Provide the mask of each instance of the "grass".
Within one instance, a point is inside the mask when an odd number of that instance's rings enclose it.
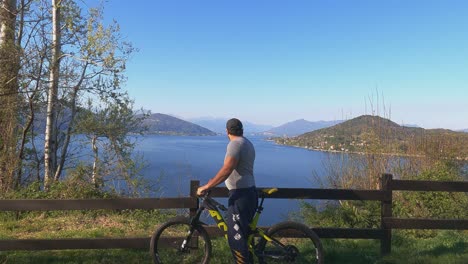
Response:
[[[34,251],[28,252],[24,251],[8,252],[0,252],[0,263],[8,264],[11,263],[20,264],[24,263],[39,264],[70,264],[74,263],[87,264],[106,264],[125,263],[132,264],[147,263],[151,263],[151,258],[148,252],[144,250],[63,250],[59,251]]]
[[[326,263],[345,263],[354,264],[363,263],[386,264],[396,264],[400,263],[411,264],[437,264],[441,263],[448,264],[464,264],[468,263],[468,231],[435,231],[435,237],[419,238],[410,237],[406,231],[394,231],[392,243],[392,253],[384,257],[380,257],[380,243],[375,240],[335,239],[323,239]]]
[[[430,238],[422,239],[407,237],[405,232],[399,232],[395,239],[393,241],[394,249],[391,255],[384,258],[375,263],[382,264],[399,263],[418,264],[416,263],[432,264],[440,263],[449,264],[464,264],[468,263],[468,231],[435,231],[435,236]]]
[[[24,214],[17,218],[12,214],[0,214],[0,239],[16,239],[39,238],[80,238],[113,237],[150,236],[158,224],[177,214],[172,210],[159,211],[155,210],[148,211],[142,210],[122,210],[120,211],[66,212],[55,213],[57,212],[35,213]]]
[[[121,237],[150,236],[158,224],[177,213],[173,211],[120,211],[116,212],[97,212],[93,213],[71,212],[50,215],[46,213],[23,214],[17,220],[14,214],[0,214],[0,239],[48,238],[95,237]],[[468,231],[433,231],[426,233],[418,233],[411,231],[394,231],[392,245],[392,254],[385,257],[380,257],[380,242],[375,240],[339,239],[323,239],[326,264],[340,263],[359,264],[367,263],[380,264],[406,263],[413,264],[433,264],[437,263],[460,264],[468,264]],[[91,263],[151,263],[151,258],[148,250],[67,250],[45,251],[12,251],[0,252],[0,264],[7,263]],[[232,264],[231,254],[225,239],[213,239],[213,254],[211,263],[218,264]]]

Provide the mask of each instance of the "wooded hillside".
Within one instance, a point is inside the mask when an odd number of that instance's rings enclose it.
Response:
[[[276,143],[302,147],[316,150],[333,151],[356,152],[363,152],[376,151],[380,153],[423,155],[430,153],[430,150],[438,150],[432,153],[442,153],[464,159],[468,157],[468,134],[461,132],[457,132],[445,129],[426,129],[414,127],[408,127],[399,125],[388,119],[377,116],[363,115],[331,127],[309,132],[296,137],[286,138],[275,138]]]

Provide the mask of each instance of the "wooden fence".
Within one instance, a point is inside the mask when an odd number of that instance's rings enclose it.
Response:
[[[381,228],[328,228],[314,227],[313,230],[322,238],[344,238],[373,239],[380,240],[381,246],[381,254],[385,255],[391,252],[392,229],[439,229],[468,230],[468,219],[439,220],[435,219],[412,219],[396,218],[392,216],[392,201],[393,191],[433,191],[456,192],[468,192],[468,182],[455,182],[394,180],[390,174],[384,174],[382,177],[380,190],[315,189],[289,188],[281,188],[275,193],[268,197],[274,199],[306,199],[380,201],[381,205]],[[57,211],[61,210],[136,209],[168,209],[187,208],[192,212],[196,211],[198,204],[195,194],[199,181],[192,181],[190,188],[190,197],[176,198],[150,198],[128,199],[95,199],[73,200],[0,200],[0,211]],[[0,250],[44,250],[134,248],[149,249],[149,237],[134,237],[132,238],[92,238],[56,239],[6,239],[0,240]],[[212,193],[212,197],[227,197],[228,193],[227,189],[219,187],[214,189]],[[208,231],[213,235],[220,235],[215,226],[209,226]]]

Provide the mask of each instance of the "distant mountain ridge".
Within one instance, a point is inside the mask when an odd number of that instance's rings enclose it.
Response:
[[[202,117],[199,118],[194,118],[188,119],[188,121],[201,126],[209,129],[219,134],[226,134],[226,123],[229,118],[218,118]],[[241,120],[244,126],[244,134],[253,134],[265,131],[272,128],[274,126],[268,125],[263,125],[255,124],[251,122],[245,120]]]
[[[317,121],[313,122],[302,119],[299,119],[282,125],[277,127],[270,125],[262,125],[243,120],[240,120],[244,123],[245,134],[249,134],[271,136],[296,136],[308,132],[322,128],[329,127],[338,123],[342,122],[341,120],[333,121]],[[228,118],[216,118],[202,117],[200,118],[196,118],[188,119],[189,121],[199,125],[207,128],[220,134],[225,134],[225,125]]]
[[[216,135],[216,133],[206,128],[178,118],[169,115],[158,113],[154,113],[156,114],[152,114],[143,121],[143,125],[148,128],[147,134],[175,135],[201,136],[212,136]]]
[[[271,136],[295,136],[299,135],[316,130],[333,126],[342,122],[342,120],[332,121],[317,121],[313,122],[303,119],[299,119],[282,125],[263,132],[263,134]]]
[[[459,151],[458,155],[463,158],[468,157],[468,134],[445,129],[425,129],[417,127],[411,127],[401,126],[390,120],[377,116],[363,115],[328,128],[325,128],[303,134],[296,137],[286,138],[275,138],[275,141],[280,144],[297,146],[316,150],[335,151],[364,152],[370,149],[376,149],[382,153],[391,153],[406,154],[410,147],[419,148],[416,143],[423,144],[429,137],[434,139],[441,138],[450,139],[454,142],[458,142]],[[417,148],[412,150],[419,151]]]

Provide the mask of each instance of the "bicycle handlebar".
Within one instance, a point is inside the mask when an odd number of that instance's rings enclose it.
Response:
[[[204,194],[205,195],[200,196],[203,198],[206,198],[210,196],[211,192],[211,190],[206,190]]]

